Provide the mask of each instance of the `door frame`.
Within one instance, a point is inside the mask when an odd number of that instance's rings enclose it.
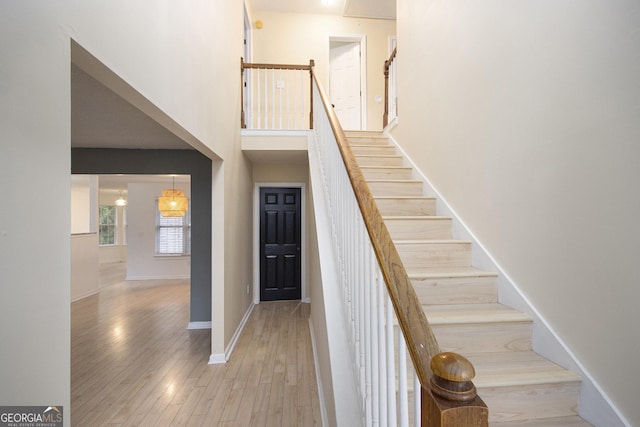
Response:
[[[360,44],[360,78],[361,92],[360,96],[361,120],[361,130],[368,130],[367,115],[367,62],[366,35],[330,35],[328,40],[327,61],[327,67],[326,71],[327,81],[327,88],[329,88],[329,82],[331,71],[331,42],[356,42]],[[329,92],[329,98],[331,95]]]
[[[247,8],[246,1],[243,1],[243,41],[242,58],[245,63],[249,63],[252,62],[253,45],[253,29],[251,20]],[[252,69],[245,69],[242,74],[241,89],[243,93],[243,104],[241,107],[245,114],[245,124],[252,124],[252,108],[250,108],[253,102],[252,91],[250,87]]]
[[[307,294],[306,267],[306,229],[307,225],[306,214],[306,183],[296,182],[254,182],[253,235],[254,244],[253,251],[253,286],[252,290],[253,294],[253,304],[259,304],[260,302],[260,189],[269,187],[278,188],[299,188],[301,193],[301,205],[300,209],[301,221],[301,248],[300,252],[301,260],[301,301],[309,303],[310,300]],[[249,289],[249,284],[246,288]]]

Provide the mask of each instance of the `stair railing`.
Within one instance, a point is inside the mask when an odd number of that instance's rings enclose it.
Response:
[[[313,129],[313,107],[311,87],[311,68],[314,64],[312,59],[308,65],[274,64],[246,63],[241,57],[241,80],[242,84],[241,99],[241,127],[251,129],[278,129],[290,130]]]
[[[452,353],[442,353],[398,253],[393,243],[372,195],[352,152],[327,95],[319,83],[312,65],[312,97],[316,114],[313,119],[315,142],[310,149],[316,150],[322,172],[324,191],[328,206],[342,289],[342,304],[348,323],[347,328],[354,344],[349,351],[358,382],[359,393],[365,425],[447,427],[488,426],[488,409],[477,393],[471,380],[475,374],[472,364],[462,356]],[[408,380],[407,369],[413,372],[413,381]]]
[[[396,80],[396,63],[395,59],[397,55],[397,47],[393,49],[393,50],[388,60],[385,61],[384,66],[384,82],[385,89],[383,123],[383,128],[388,126],[390,114],[392,119],[397,116],[397,103]],[[391,88],[389,83],[390,79],[392,84]]]

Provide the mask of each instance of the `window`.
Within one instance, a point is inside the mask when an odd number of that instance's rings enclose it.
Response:
[[[99,205],[99,245],[115,245],[116,227],[116,207],[108,205]]]
[[[186,255],[190,253],[190,233],[191,229],[190,212],[190,201],[189,207],[184,217],[163,217],[158,210],[156,200],[156,255]]]

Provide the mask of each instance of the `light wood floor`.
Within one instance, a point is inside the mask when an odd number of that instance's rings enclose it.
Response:
[[[96,295],[72,303],[71,420],[74,426],[306,426],[322,425],[308,324],[309,306],[296,301],[288,302],[263,303],[256,306],[228,363],[223,365],[208,365],[210,350],[210,330],[186,330],[188,322],[189,280],[142,281],[126,282],[119,278],[117,269],[104,272],[105,281],[113,283]]]

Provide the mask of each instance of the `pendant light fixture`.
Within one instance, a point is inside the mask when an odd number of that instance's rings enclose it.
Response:
[[[158,199],[158,209],[163,217],[184,217],[188,206],[188,200],[185,196],[183,190],[175,190],[175,177],[172,177],[172,189],[166,189],[162,190],[162,195]]]
[[[121,189],[119,192],[120,193],[120,197],[115,201],[115,205],[118,206],[123,207],[127,205],[127,200],[123,198],[122,191]]]

